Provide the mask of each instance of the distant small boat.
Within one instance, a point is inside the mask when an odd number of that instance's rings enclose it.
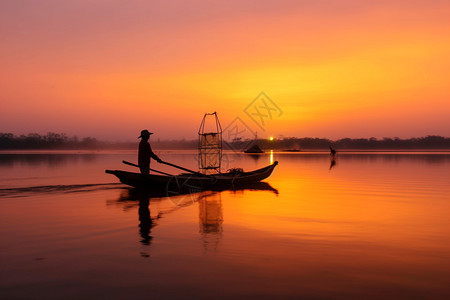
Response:
[[[264,152],[259,146],[255,144],[256,145],[251,146],[251,147],[244,151],[244,153],[250,153],[254,154],[259,153],[264,153]]]
[[[163,188],[181,188],[186,187],[190,188],[207,189],[224,188],[234,186],[244,186],[247,184],[253,184],[265,179],[271,175],[278,163],[276,160],[273,164],[250,172],[237,171],[235,170],[231,172],[215,174],[215,175],[190,174],[184,173],[172,176],[151,174],[149,175],[141,175],[140,173],[136,173],[118,170],[106,170],[105,172],[117,176],[122,183],[135,187],[152,188],[160,189]]]
[[[287,152],[300,152],[303,150],[295,149],[285,149],[282,151]]]

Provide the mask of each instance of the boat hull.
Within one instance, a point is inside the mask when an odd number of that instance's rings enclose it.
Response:
[[[235,186],[240,186],[257,182],[265,179],[271,175],[278,162],[274,162],[274,164],[268,166],[251,172],[233,173],[224,173],[213,175],[182,174],[171,176],[151,174],[147,175],[119,170],[106,170],[105,172],[116,176],[122,183],[139,188],[164,189],[180,189],[184,188],[201,190],[205,189],[224,188]]]

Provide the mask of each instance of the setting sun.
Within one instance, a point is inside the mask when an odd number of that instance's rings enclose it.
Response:
[[[0,12],[2,35],[0,90],[1,131],[17,134],[57,132],[113,140],[129,140],[137,131],[147,128],[155,133],[154,138],[169,139],[194,138],[204,112],[218,111],[224,128],[239,116],[253,132],[269,129],[285,136],[314,136],[331,138],[360,137],[407,137],[433,135],[450,135],[448,120],[450,110],[447,71],[450,67],[450,37],[449,1],[415,2],[411,5],[388,1],[264,1],[262,5],[246,1],[206,2],[162,1],[157,4],[144,1],[106,5],[74,0],[42,5],[23,5],[16,1],[5,1]],[[252,120],[243,118],[244,110],[261,91],[265,92],[283,112],[275,121],[263,128],[252,126]]]

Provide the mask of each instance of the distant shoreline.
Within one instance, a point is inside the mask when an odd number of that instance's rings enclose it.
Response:
[[[246,140],[238,139],[234,139],[233,141],[223,142],[223,149],[238,152],[242,151],[256,144],[262,149],[266,151],[270,150],[294,153],[328,151],[330,146],[339,152],[389,151],[396,152],[401,151],[405,152],[410,151],[448,151],[450,148],[450,138],[439,136],[426,136],[424,137],[406,139],[392,138],[385,138],[381,139],[371,138],[359,138],[355,139],[347,138],[336,140],[332,140],[324,138],[314,138],[306,137],[300,138],[292,137],[269,140],[265,139]],[[106,150],[114,151],[137,150],[138,141],[128,142],[118,142],[100,141],[91,137],[79,138],[75,136],[71,138],[64,134],[50,133],[46,135],[41,135],[33,133],[26,135],[17,136],[10,133],[0,133],[0,151],[13,150],[42,150],[46,151],[59,150],[69,150],[78,151],[88,150],[95,151]],[[152,148],[155,150],[196,150],[198,146],[198,140],[158,140],[151,141]]]
[[[32,149],[22,150],[18,149],[12,150],[0,150],[0,155],[110,155],[122,154],[127,155],[131,154],[133,155],[137,154],[137,150],[113,150],[109,149],[97,150],[85,150],[63,149],[46,149],[30,150]],[[386,150],[374,149],[372,150],[346,150],[338,151],[336,155],[369,154],[394,154],[412,154],[416,155],[425,154],[437,154],[450,155],[450,149],[426,149],[410,150],[412,149],[404,150]],[[329,155],[329,151],[323,150],[312,150],[296,152],[290,152],[279,150],[272,150],[268,149],[263,153],[253,154],[230,150],[224,150],[223,155],[234,154],[248,156],[265,156],[273,154],[290,155],[294,156],[297,155]],[[197,155],[197,149],[154,149],[154,152],[158,154],[169,154],[173,153],[178,154],[182,153],[187,154]]]

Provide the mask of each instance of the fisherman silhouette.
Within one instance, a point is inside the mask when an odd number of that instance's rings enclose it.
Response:
[[[149,141],[150,136],[152,133],[147,130],[143,130],[142,129],[141,134],[138,138],[142,138],[141,142],[139,143],[138,164],[142,175],[149,175],[150,167],[150,163],[151,157],[160,163],[163,161],[155,154],[154,154],[148,141]]]

